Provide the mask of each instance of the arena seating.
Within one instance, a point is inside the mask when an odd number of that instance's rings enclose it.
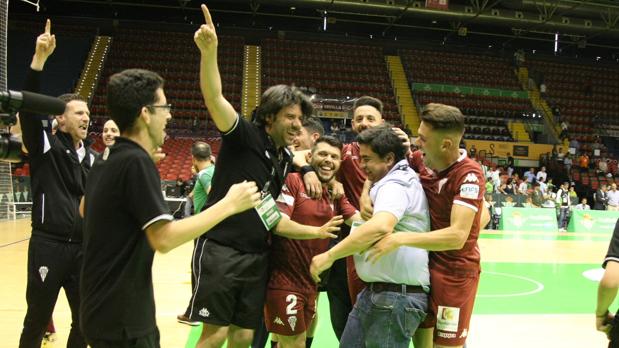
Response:
[[[569,123],[568,132],[570,138],[576,138],[584,146],[580,149],[589,152],[590,143],[594,142],[597,135],[606,135],[596,127],[602,127],[619,125],[619,70],[600,64],[593,64],[580,61],[567,62],[549,58],[545,59],[528,57],[527,62],[529,70],[542,74],[544,82],[547,87],[547,94],[545,98],[549,104],[559,110],[560,116],[559,120],[565,120]]]
[[[435,50],[408,49],[399,51],[410,83],[431,83],[471,87],[483,87],[507,90],[521,90],[520,86],[508,59],[483,55],[468,54]],[[467,117],[467,126],[465,137],[469,139],[503,141],[513,141],[507,125],[510,120],[526,120],[534,122],[539,122],[533,116],[535,112],[528,98],[518,98],[483,95],[469,95],[445,92],[416,90],[413,94],[418,105],[422,106],[428,103],[437,102],[457,106]]]
[[[318,95],[341,99],[347,97],[355,98],[365,95],[371,95],[382,100],[384,104],[384,111],[383,115],[386,120],[396,123],[400,123],[400,116],[381,47],[327,42],[317,42],[273,39],[266,39],[262,41],[263,62],[262,71],[263,75],[262,82],[263,90],[272,85],[279,84],[292,84],[315,89]]]
[[[114,35],[109,55],[105,67],[103,75],[92,103],[91,110],[94,118],[105,118],[105,97],[107,81],[110,75],[128,68],[146,68],[160,73],[166,81],[165,90],[168,101],[174,106],[173,113],[174,118],[168,126],[171,134],[188,135],[189,129],[204,130],[207,124],[207,111],[203,101],[199,86],[199,52],[194,43],[192,34],[187,32],[147,31],[148,30],[121,29]],[[240,110],[240,99],[242,83],[242,69],[244,38],[235,36],[222,36],[220,41],[218,61],[221,72],[224,96],[231,102],[235,109]],[[100,126],[104,120],[98,120],[95,125]],[[145,41],[145,36],[150,39]],[[194,128],[194,118],[196,123]]]
[[[399,52],[410,82],[416,82],[435,83],[464,86],[481,86],[509,90],[520,90],[521,88],[508,59],[486,55],[479,55],[468,53],[458,53],[438,50],[404,49]]]

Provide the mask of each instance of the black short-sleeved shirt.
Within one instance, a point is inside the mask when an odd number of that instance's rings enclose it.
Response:
[[[85,193],[85,210],[83,247],[84,255],[80,286],[81,298],[80,314],[82,331],[87,339],[98,339],[117,340],[144,336],[156,331],[155,310],[151,269],[154,253],[147,240],[145,229],[156,221],[173,219],[161,193],[158,171],[149,155],[140,145],[126,138],[117,137],[115,145],[111,147],[108,159],[97,161],[91,170]]]
[[[605,268],[608,262],[611,261],[615,262],[619,262],[619,219],[616,223],[614,231],[610,241],[608,251],[602,265]]]
[[[280,194],[284,179],[291,166],[291,154],[284,148],[278,151],[265,131],[241,117],[237,117],[237,121],[231,130],[222,135],[222,144],[216,164],[216,168],[206,206],[209,207],[223,198],[232,185],[244,181],[255,181],[259,189],[263,189],[266,183],[270,181],[269,191],[275,200]],[[263,225],[255,209],[251,209],[242,213],[229,217],[213,228],[205,235],[208,239],[244,252],[258,253],[268,250],[269,232]]]

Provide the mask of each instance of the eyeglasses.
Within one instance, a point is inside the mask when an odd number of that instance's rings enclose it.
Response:
[[[154,105],[150,104],[152,105],[146,105],[147,108],[155,109],[156,108],[161,108],[166,109],[169,111],[167,112],[172,112],[172,108],[173,108],[172,104],[158,105]]]

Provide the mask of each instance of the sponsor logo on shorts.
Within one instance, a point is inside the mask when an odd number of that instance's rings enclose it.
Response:
[[[279,325],[284,326],[284,324],[281,318],[280,317],[276,317],[273,322],[274,323]]]
[[[42,266],[39,268],[39,272],[42,282],[44,282],[49,271],[47,266]]]
[[[455,338],[455,334],[458,330],[459,318],[459,314],[460,308],[452,307],[438,306],[437,317],[437,323],[436,327],[440,333],[440,331],[453,332]]]
[[[203,317],[209,317],[210,315],[210,313],[207,308],[204,308],[200,309],[200,310],[198,314]]]
[[[295,316],[291,316],[288,318],[288,322],[290,326],[292,331],[294,331],[296,326],[297,321],[297,317]]]
[[[439,331],[438,331],[437,335],[442,338],[448,338],[446,339],[456,338],[456,334],[454,333],[447,333]]]
[[[460,196],[463,198],[473,199],[477,199],[479,195],[479,185],[475,184],[462,184],[460,188]]]

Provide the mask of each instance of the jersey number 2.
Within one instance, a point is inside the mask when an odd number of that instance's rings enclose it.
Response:
[[[289,294],[286,298],[286,302],[289,303],[287,307],[286,308],[286,314],[289,315],[293,315],[297,314],[297,309],[294,309],[297,303],[297,296],[293,294]]]

